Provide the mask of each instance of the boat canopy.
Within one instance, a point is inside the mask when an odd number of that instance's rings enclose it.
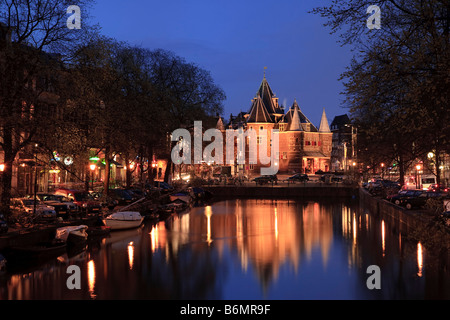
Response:
[[[140,213],[139,212],[129,211],[126,211],[122,212],[118,212],[114,213],[107,217],[107,219],[121,220],[130,221],[140,220],[142,217]]]
[[[73,226],[61,227],[56,230],[56,234],[55,238],[58,239],[60,239],[67,240],[69,233],[74,231],[83,230],[83,229],[86,230],[88,229],[88,226],[84,225],[79,225],[77,226]]]

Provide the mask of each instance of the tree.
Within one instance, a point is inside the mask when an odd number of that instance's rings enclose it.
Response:
[[[209,72],[192,63],[188,63],[183,59],[170,52],[162,50],[157,50],[150,53],[148,62],[151,75],[152,83],[155,87],[157,91],[155,97],[158,104],[163,113],[164,123],[164,131],[166,135],[166,146],[168,162],[164,179],[167,182],[172,169],[172,164],[170,153],[173,146],[170,140],[170,133],[179,128],[191,127],[194,121],[203,121],[212,125],[211,120],[223,111],[222,101],[226,99],[225,93],[214,82]]]
[[[316,8],[312,12],[327,18],[326,26],[331,27],[331,33],[340,32],[341,42],[345,45],[352,45],[356,53],[351,65],[341,79],[346,81],[347,105],[350,109],[353,117],[366,126],[370,121],[378,121],[376,131],[369,127],[360,128],[359,132],[366,133],[379,140],[387,142],[399,162],[401,176],[414,158],[422,156],[432,149],[437,150],[448,149],[449,139],[448,89],[450,64],[449,43],[450,13],[450,2],[441,0],[381,0],[376,3],[381,9],[381,30],[372,30],[366,29],[367,9],[373,2],[362,0],[349,0],[347,1],[333,1],[330,6]],[[438,181],[441,173],[437,170]]]
[[[42,0],[38,1],[26,0],[0,0],[0,140],[0,146],[4,155],[5,170],[2,175],[2,182],[1,205],[3,210],[9,213],[9,202],[11,194],[11,184],[13,163],[18,153],[32,144],[39,128],[47,123],[46,111],[55,110],[57,97],[51,95],[54,79],[53,75],[63,61],[67,61],[72,57],[73,47],[86,39],[95,28],[90,28],[87,24],[87,10],[91,1],[78,1],[77,4],[84,9],[84,28],[77,30],[72,30],[67,27],[67,9],[73,2],[53,0]]]

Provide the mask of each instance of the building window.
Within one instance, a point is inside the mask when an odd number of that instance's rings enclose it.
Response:
[[[258,145],[262,144],[262,136],[258,136],[257,139],[257,143]]]
[[[287,152],[282,152],[282,159],[287,160]]]
[[[310,146],[311,144],[311,142],[309,141],[305,141],[305,146]]]

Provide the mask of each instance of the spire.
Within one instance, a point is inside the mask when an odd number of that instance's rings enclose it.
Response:
[[[280,107],[278,104],[278,99],[272,90],[266,78],[266,75],[264,70],[264,77],[256,94],[258,96],[262,99],[265,106],[267,110],[271,115],[274,114],[280,114],[280,115],[284,114],[284,112]],[[266,71],[267,67],[265,67]]]
[[[319,132],[328,133],[330,133],[331,132],[329,126],[325,111],[325,108],[323,108],[323,111],[321,120],[319,130]]]
[[[300,117],[299,110],[298,108],[294,108],[292,111],[293,113],[291,121],[289,125],[289,131],[303,131],[303,130]]]
[[[296,100],[295,100],[293,105],[291,107],[287,115],[289,115],[288,120],[287,118],[288,124],[288,131],[304,131],[302,124],[302,115]]]
[[[219,115],[218,120],[216,124],[216,129],[221,130],[221,131],[225,130],[225,125],[224,125],[222,117],[220,117]]]

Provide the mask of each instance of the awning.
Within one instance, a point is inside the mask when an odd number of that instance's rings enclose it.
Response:
[[[314,151],[305,151],[302,156],[304,158],[331,158],[327,156],[325,156],[322,152]]]

